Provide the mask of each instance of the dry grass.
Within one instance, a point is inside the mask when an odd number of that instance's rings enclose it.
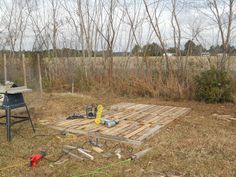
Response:
[[[0,176],[51,176],[78,176],[92,171],[99,167],[106,166],[109,164],[119,162],[114,152],[118,146],[123,150],[124,159],[128,158],[132,152],[136,152],[147,147],[153,147],[153,150],[140,160],[119,164],[101,171],[104,174],[97,174],[94,176],[157,176],[161,174],[167,175],[200,176],[224,176],[229,177],[236,176],[236,133],[235,124],[228,122],[216,119],[211,116],[213,113],[222,114],[229,114],[236,116],[236,104],[220,104],[216,105],[185,101],[183,102],[168,102],[155,99],[118,97],[113,95],[103,94],[95,94],[90,96],[75,94],[45,94],[41,101],[35,93],[27,97],[29,103],[35,107],[34,120],[36,122],[37,134],[32,134],[29,124],[25,123],[13,126],[14,136],[12,143],[6,143],[5,130],[0,126],[0,169],[11,165],[29,163],[29,157],[40,149],[45,149],[48,153],[48,159],[55,159],[61,155],[62,145],[67,144],[81,145],[86,141],[85,137],[79,136],[76,140],[72,140],[63,135],[58,132],[41,125],[37,121],[42,118],[54,119],[83,110],[85,105],[93,102],[105,104],[105,106],[122,101],[154,104],[192,107],[192,112],[187,116],[176,120],[151,139],[147,141],[140,147],[134,147],[108,142],[104,149],[109,152],[114,153],[112,157],[107,159],[98,154],[95,154],[95,161],[85,161],[81,162],[71,158],[61,165],[56,165],[45,160],[41,161],[39,165],[33,169],[25,165],[11,168],[0,171]],[[85,148],[89,149],[90,145],[85,145]],[[68,158],[67,156],[62,158]]]
[[[194,87],[193,77],[203,70],[209,69],[210,67],[207,57],[189,57],[187,61],[186,69],[180,71],[178,62],[175,57],[171,57],[170,60],[172,64],[173,70],[168,74],[165,73],[165,62],[159,57],[150,57],[145,59],[141,57],[114,57],[113,68],[113,73],[112,82],[108,73],[108,66],[104,59],[100,57],[88,59],[90,58],[59,58],[53,59],[43,58],[41,62],[44,89],[48,91],[71,91],[73,79],[75,83],[75,90],[81,92],[95,90],[117,93],[118,95],[125,96],[139,96],[160,97],[173,100],[190,99],[194,98]],[[14,81],[19,85],[23,85],[23,73],[21,59],[8,59],[8,69],[12,72],[8,72],[8,79]],[[37,63],[35,59],[27,59],[26,65],[28,85],[31,88],[35,89],[39,88],[38,83],[38,78]],[[232,56],[230,65],[232,78],[235,80],[236,72],[236,58]],[[216,65],[218,59],[211,57],[212,64]],[[0,72],[0,80],[3,80],[3,69]],[[3,67],[0,61],[0,67]]]

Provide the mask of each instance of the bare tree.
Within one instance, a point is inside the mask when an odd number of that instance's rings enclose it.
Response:
[[[225,69],[226,61],[228,57],[230,41],[231,37],[232,29],[232,25],[234,16],[235,0],[227,0],[223,1],[213,0],[208,0],[207,3],[210,10],[213,16],[210,18],[217,24],[221,39],[221,40],[223,47],[223,56],[222,56],[220,68],[223,69]]]
[[[180,59],[181,57],[181,32],[180,25],[177,15],[178,11],[177,13],[177,0],[171,0],[172,9],[171,12],[171,23],[173,30],[173,36],[174,46],[176,54]],[[180,60],[179,62],[181,62]]]
[[[52,12],[51,16],[52,20],[52,36],[51,40],[52,40],[53,53],[53,57],[56,57],[57,55],[56,48],[57,50],[57,37],[59,25],[60,25],[59,22],[58,18],[59,14],[59,10],[61,1],[59,0],[49,0],[51,7]]]
[[[153,3],[148,5],[146,1],[147,0],[143,0],[148,17],[150,23],[153,29],[155,34],[158,39],[164,54],[166,63],[166,70],[168,73],[171,69],[171,65],[169,61],[169,57],[168,57],[165,44],[163,38],[160,28],[159,19],[161,15],[162,11],[161,9],[158,13],[158,8],[160,4],[161,1],[160,0],[156,1]],[[153,6],[153,17],[150,11],[149,6]]]
[[[29,15],[26,12],[26,2],[25,0],[19,1],[18,0],[10,2],[10,3],[4,0],[3,1],[3,6],[1,6],[2,11],[3,9],[4,14],[3,23],[5,24],[5,28],[7,32],[6,40],[6,44],[9,45],[10,48],[13,53],[13,56],[16,50],[22,50],[23,41],[28,20]]]

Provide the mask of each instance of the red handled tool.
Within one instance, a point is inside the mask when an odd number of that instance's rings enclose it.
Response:
[[[45,157],[46,156],[46,152],[44,151],[39,151],[41,152],[34,154],[35,155],[31,156],[30,161],[30,165],[31,167],[35,167],[41,159]]]

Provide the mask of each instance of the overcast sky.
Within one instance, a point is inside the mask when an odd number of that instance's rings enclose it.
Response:
[[[19,14],[23,14],[22,21],[26,23],[23,35],[22,50],[32,50],[32,46],[36,43],[39,38],[34,31],[40,30],[44,37],[48,42],[49,47],[51,48],[53,23],[52,14],[52,2],[58,7],[56,15],[57,29],[57,48],[68,47],[81,49],[80,37],[76,36],[76,30],[80,30],[79,18],[77,13],[78,7],[75,0],[26,0],[32,8],[29,16],[29,10],[25,4],[20,5],[23,0],[0,0],[0,42],[6,49],[10,49],[9,36],[16,35],[16,41],[15,50],[19,50],[20,41],[19,28]],[[135,18],[135,34],[140,45],[155,42],[159,44],[158,38],[156,36],[145,11],[145,7],[142,0],[112,0],[117,2],[114,5],[113,24],[115,31],[115,36],[114,51],[130,51],[136,42],[130,29],[130,22],[126,10],[128,11],[131,18]],[[200,44],[207,48],[213,45],[221,43],[218,32],[217,24],[210,18],[212,15],[206,5],[205,0],[193,0],[191,1],[177,0],[177,13],[182,35],[181,41],[182,47],[187,40],[193,39],[195,43]],[[110,1],[106,0],[89,0],[87,5],[86,1],[82,1],[82,13],[85,23],[85,27],[88,28],[90,24],[94,29],[99,28],[102,34],[107,35],[107,26],[109,23],[109,19],[107,15]],[[158,23],[160,27],[161,34],[165,43],[166,47],[173,47],[173,30],[171,24],[171,0],[161,0],[158,7],[155,0],[146,0],[151,16],[155,13],[159,15]],[[90,36],[93,50],[103,50],[107,41],[100,35],[98,35],[98,42],[95,44],[95,34],[92,30],[88,33]],[[91,19],[96,9],[100,14],[99,18],[100,20],[98,24],[94,23],[96,18]],[[226,4],[221,1],[219,8],[221,13],[225,8]],[[72,18],[74,18],[77,28],[73,24]],[[235,46],[235,41],[233,37],[231,43]],[[14,17],[10,21],[11,13]],[[200,31],[196,38],[196,31]],[[236,34],[233,30],[232,37]],[[37,22],[39,29],[35,26]],[[87,8],[88,7],[89,13],[88,17]],[[13,7],[12,2],[16,3]],[[127,9],[123,8],[126,4]],[[87,19],[89,19],[87,24]]]

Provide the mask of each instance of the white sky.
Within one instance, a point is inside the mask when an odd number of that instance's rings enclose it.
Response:
[[[136,17],[135,23],[144,19],[144,21],[138,24],[135,33],[139,44],[143,45],[154,42],[159,43],[157,38],[152,28],[145,12],[145,7],[142,0],[129,0],[129,2],[124,0],[119,0],[114,12],[113,23],[115,30],[116,38],[114,45],[114,51],[125,51],[128,45],[128,50],[129,52],[136,43],[132,36],[130,43],[129,38],[130,34],[130,28],[128,16],[123,14],[124,10],[123,5],[126,1],[131,18]],[[198,4],[204,2],[204,0],[192,0],[193,4],[189,1],[177,0],[178,5],[177,12],[182,34],[182,47],[187,40],[192,39],[197,28],[199,28],[201,31],[198,37],[193,39],[196,44],[201,43],[204,47],[208,48],[212,45],[219,44],[217,26],[209,17],[200,12],[199,8],[205,13],[209,13],[209,9],[205,8],[207,6],[201,6]],[[49,39],[52,35],[52,5],[50,4],[53,0],[30,0],[26,0],[34,4],[38,3],[31,12],[33,18],[28,17],[26,27],[23,38],[22,49],[27,50],[31,50],[35,41],[35,35],[33,31],[38,29],[33,24],[32,19],[38,24],[40,29],[44,35],[45,39]],[[76,14],[77,10],[76,1],[70,0],[54,0],[59,7],[56,19],[58,24],[57,43],[57,48],[68,47],[81,49],[80,39],[76,35],[76,30],[74,26],[70,25],[65,21],[71,17],[65,9],[65,4],[69,9],[70,13],[72,13],[79,31],[80,30],[79,19],[78,15]],[[171,26],[171,9],[170,0],[162,0],[156,11],[158,14],[161,10],[162,12],[159,20],[160,30],[167,47],[173,47],[173,32]],[[10,11],[12,2],[23,2],[23,0],[0,0],[0,43],[5,44],[6,40],[10,33],[6,28],[9,23]],[[96,2],[103,1],[100,11],[103,18],[96,26],[90,17],[90,22],[85,25],[87,28],[89,24],[99,29],[106,37],[107,33],[106,28],[109,22],[109,18],[106,15],[110,1],[106,0],[89,0],[89,12],[91,17],[94,11],[94,8],[99,8],[98,4],[94,6],[93,3]],[[106,49],[102,46],[107,42],[100,36],[97,44],[95,44],[95,34],[93,30],[91,30],[87,33],[94,38],[91,41],[93,46],[93,50],[99,50]],[[19,51],[19,43],[20,43],[18,31],[19,26],[12,23],[10,27],[11,35],[17,35],[15,49]],[[151,0],[146,0],[149,5],[149,9],[152,14],[155,7],[155,1]],[[19,22],[19,9],[14,8],[13,14],[16,16],[13,21],[14,23]],[[82,1],[83,16],[86,20],[88,16],[86,12],[86,2]],[[29,12],[25,6],[24,7],[23,13],[26,17]],[[140,14],[137,16],[138,10],[140,6]],[[6,48],[7,49],[11,48],[9,44]],[[234,39],[231,44],[235,44]],[[220,10],[222,11],[223,7],[222,5]],[[51,40],[48,41],[50,46]],[[25,17],[22,21],[26,21]],[[44,33],[47,31],[48,34]],[[33,11],[38,9],[38,11]],[[121,19],[121,24],[119,25]]]

